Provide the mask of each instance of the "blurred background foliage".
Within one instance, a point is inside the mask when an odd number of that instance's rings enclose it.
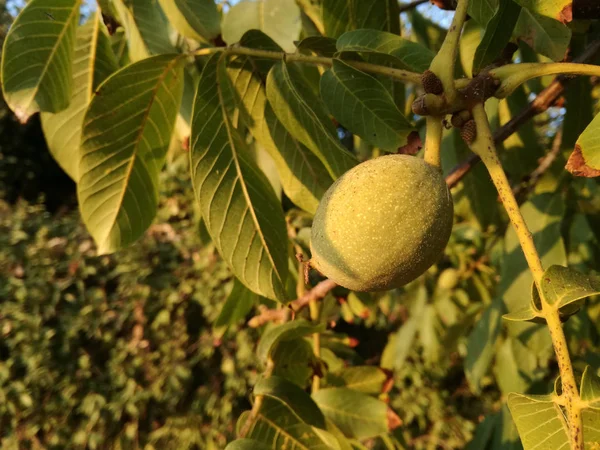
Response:
[[[114,255],[98,257],[76,209],[75,186],[49,155],[37,117],[21,126],[2,102],[0,106],[0,447],[4,449],[221,449],[233,438],[236,418],[250,406],[248,398],[260,371],[255,351],[261,331],[241,323],[228,329],[213,326],[232,287],[233,277],[201,230],[189,182],[186,152],[175,152],[163,174],[161,204],[157,220],[145,237],[133,246]],[[456,225],[444,258],[422,278],[401,290],[365,297],[338,290],[324,299],[323,318],[335,331],[324,335],[322,359],[327,363],[325,383],[335,384],[335,372],[346,365],[380,364],[389,378],[380,397],[388,402],[403,423],[390,434],[366,443],[367,448],[468,449],[518,450],[521,445],[504,401],[508,391],[547,393],[557,371],[545,330],[535,325],[502,326],[500,317],[510,305],[522,302],[528,285],[513,251],[517,239],[509,229],[486,174],[478,167],[456,188]],[[529,194],[523,210],[544,246],[545,255],[587,272],[600,268],[600,193],[597,180],[565,178],[562,169],[573,144],[573,136],[564,134],[556,160]],[[578,92],[590,98],[579,111],[566,115],[561,107],[553,108],[504,143],[504,157],[511,180],[518,185],[535,168],[539,157],[554,143],[562,122],[572,130],[585,124],[586,107],[590,115],[598,91],[586,79],[570,88],[565,100],[578,103]],[[568,321],[567,330],[576,367],[600,367],[600,301],[593,299]],[[446,30],[414,10],[404,22],[416,40],[436,50]],[[515,96],[489,106],[496,124],[506,123],[539,87],[532,84]],[[449,169],[467,154],[463,143],[451,132],[444,142],[444,168]],[[312,370],[295,366],[284,348],[278,357],[289,361],[277,365],[282,375],[305,383]],[[4,1],[0,1],[2,37],[11,21]],[[475,50],[477,38],[472,50],[464,43],[461,54]]]

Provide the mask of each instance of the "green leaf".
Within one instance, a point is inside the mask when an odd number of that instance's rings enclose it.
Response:
[[[158,188],[159,176],[170,142],[183,88],[183,76],[182,59],[173,55],[163,55],[150,58],[128,66],[109,77],[96,91],[86,113],[83,126],[79,174],[78,195],[82,218],[98,246],[98,253],[110,253],[126,246],[140,237],[155,217],[158,201]]]
[[[558,21],[548,17],[540,15],[523,8],[520,15],[515,28],[515,37],[522,39],[530,45],[535,51],[556,61],[562,60],[569,45],[571,37],[571,30],[565,25]]]
[[[510,321],[528,321],[538,323],[545,323],[545,319],[536,312],[530,305],[525,308],[512,313],[508,313],[503,315],[503,319]]]
[[[298,319],[293,321],[278,325],[268,329],[261,338],[257,348],[257,356],[259,360],[266,362],[270,356],[275,346],[278,342],[292,340],[316,333],[319,333],[325,330],[325,325],[314,325],[302,319]]]
[[[47,0],[31,0],[21,12],[10,27],[4,43],[2,55],[2,90],[8,105],[22,123],[26,122],[31,115],[39,111],[56,113],[67,108],[72,97],[73,83],[72,61],[76,38],[76,30],[79,18],[80,0],[55,0],[49,4]]]
[[[228,444],[225,448],[225,450],[270,450],[270,448],[258,441],[251,439],[238,439]]]
[[[278,62],[270,71],[267,80],[267,97],[275,114],[291,135],[307,147],[319,158],[334,179],[339,177],[357,163],[356,159],[343,147],[338,138],[336,130],[328,115],[322,102],[312,91],[297,68],[291,67],[284,62]]]
[[[153,54],[176,53],[177,51],[171,42],[169,34],[170,30],[169,23],[161,8],[158,3],[158,0],[132,0],[131,5],[131,9],[136,25],[149,53]]]
[[[388,424],[388,408],[386,403],[360,392],[346,388],[325,388],[313,393],[312,397],[325,416],[330,420],[349,438],[366,439],[390,431]]]
[[[546,270],[542,279],[540,288],[544,297],[548,303],[555,305],[561,309],[579,300],[593,295],[600,294],[600,278],[583,274],[566,267],[554,265]]]
[[[501,298],[495,298],[491,305],[486,308],[481,318],[477,321],[473,330],[469,336],[467,344],[467,354],[465,360],[465,373],[470,386],[473,391],[477,393],[481,391],[483,377],[487,374],[492,362],[495,352],[496,343],[499,337],[502,328],[501,318],[504,311],[503,303]]]
[[[408,16],[411,24],[412,24],[416,39],[419,44],[435,53],[437,53],[441,47],[444,39],[448,31],[438,24],[420,14],[416,8],[414,8],[408,12]],[[469,6],[473,4],[473,1],[469,2]]]
[[[582,377],[580,391],[581,400],[585,402],[589,402],[592,406],[600,408],[600,377],[594,374],[593,370],[590,366],[586,366]]]
[[[471,0],[468,5],[468,13],[475,21],[479,23],[481,27],[485,28],[494,15],[497,9],[500,0]]]
[[[572,14],[571,9],[574,3],[578,2],[575,0],[516,0],[519,4],[533,12],[559,21],[563,23],[570,22],[572,19]]]
[[[125,41],[127,45],[129,58],[131,62],[136,62],[148,58],[150,54],[134,16],[133,11],[123,0],[111,0],[111,5],[113,5],[117,13],[119,22],[122,25],[125,32]]]
[[[537,396],[512,393],[508,395],[508,405],[520,435],[524,450],[542,449],[544,448],[551,449],[568,448],[569,440],[566,430],[568,429],[567,421],[560,407],[554,402],[552,395]]]
[[[86,24],[77,29],[77,35],[73,66],[73,84],[75,88],[68,108],[58,113],[41,113],[41,119],[42,127],[51,153],[55,159],[65,171],[73,180],[78,181],[79,152],[84,115],[95,89],[110,75],[118,69],[118,64],[112,52],[109,40],[99,14],[92,14]]]
[[[320,85],[321,95],[332,115],[346,128],[373,145],[387,151],[394,152],[400,147],[406,144],[408,134],[414,129],[411,125],[397,108],[391,95],[377,79],[358,70],[339,60],[334,60],[333,67],[322,75]]]
[[[298,416],[299,420],[312,426],[325,429],[325,417],[311,397],[302,389],[295,384],[283,378],[272,376],[267,378],[259,380],[256,384],[253,391],[256,396],[266,396],[277,400],[286,405],[294,414]]]
[[[325,441],[336,440],[323,430],[317,429],[302,421],[296,413],[285,403],[275,398],[269,397],[264,397],[259,409],[255,413],[245,412],[240,418],[237,426],[238,430],[248,429],[246,437],[258,441],[271,450],[333,450]]]
[[[370,366],[355,366],[345,368],[338,372],[332,373],[328,373],[326,380],[328,384],[333,387],[344,387],[361,392],[366,394],[375,395],[381,394],[386,383],[390,378],[391,372],[387,372],[380,367]]]
[[[286,51],[291,52],[295,50],[294,42],[298,37],[301,30],[301,17],[299,8],[294,0],[259,0],[255,1],[243,0],[233,6],[225,16],[222,23],[223,40],[229,44],[237,43],[247,31],[253,29],[262,31],[271,38]]]
[[[333,57],[337,53],[336,40],[332,38],[321,36],[311,36],[301,40],[296,46],[300,50],[304,50],[312,52],[327,57]]]
[[[265,149],[273,159],[284,191],[294,204],[311,213],[315,213],[321,198],[333,181],[323,163],[307,148],[292,136],[278,119],[266,97],[265,82],[260,72],[260,64],[253,58],[242,56],[232,60],[228,67],[227,71],[238,92],[236,98],[242,112],[241,117],[260,146]],[[261,35],[279,49],[268,37],[257,31],[249,31],[242,40],[247,41],[254,35],[252,43],[256,44]]]
[[[234,280],[233,287],[224,304],[214,324],[215,327],[222,327],[232,325],[245,318],[247,314],[251,311],[252,307],[258,304],[259,296],[248,289],[236,278]]]
[[[273,375],[279,376],[285,378],[303,388],[305,388],[312,376],[315,372],[315,368],[320,368],[321,362],[315,357],[312,345],[306,339],[301,338],[279,341],[271,353],[271,358],[274,364]]]
[[[205,66],[199,83],[195,100],[190,141],[191,170],[194,189],[208,230],[221,255],[230,266],[238,279],[254,292],[274,300],[285,301],[286,297],[284,286],[288,275],[287,252],[287,235],[285,222],[280,204],[268,180],[257,166],[240,134],[234,127],[232,120],[232,111],[235,106],[231,84],[226,73],[225,60],[214,54]]]
[[[396,34],[400,34],[398,2],[394,0],[373,0],[368,2],[361,0],[323,0],[322,7],[323,20],[326,36],[333,38],[337,38],[345,32],[360,29],[371,29],[385,31]]]
[[[570,157],[566,168],[574,175],[592,177],[600,176],[600,141],[598,137],[600,134],[600,114],[597,114],[590,124],[586,128],[577,140],[574,151]]]
[[[473,20],[471,20],[466,22],[459,43],[459,56],[464,73],[469,77],[473,77],[473,70],[475,53],[481,42],[483,31],[479,24]]]
[[[393,34],[375,30],[366,30],[362,29],[345,33],[337,40],[337,47],[338,51],[343,52],[352,51],[366,53],[372,53],[387,56],[386,61],[395,63],[398,67],[417,72],[422,72],[428,68],[434,56],[433,52],[426,47]]]
[[[215,0],[158,0],[164,12],[173,26],[184,36],[190,38],[202,41],[209,41],[220,35],[220,22],[221,18]]]
[[[512,0],[501,0],[498,9],[486,27],[481,41],[475,53],[473,67],[473,73],[477,74],[484,68],[492,63],[501,55],[503,50],[510,40],[514,28],[521,12],[521,7]]]

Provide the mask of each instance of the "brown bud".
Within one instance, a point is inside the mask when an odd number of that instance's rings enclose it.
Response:
[[[467,121],[471,120],[472,117],[469,111],[465,110],[464,110],[453,114],[451,118],[451,122],[454,127],[458,128],[462,128]]]
[[[425,100],[425,96],[419,96],[412,104],[412,109],[413,113],[414,113],[421,116],[425,116],[429,115]]]
[[[421,81],[424,89],[426,93],[430,93],[436,95],[441,95],[444,90],[443,85],[441,81],[437,76],[437,75],[430,70],[426,70],[421,77]]]
[[[464,124],[460,131],[460,134],[462,138],[467,144],[471,144],[476,138],[477,134],[476,124],[474,120],[471,119]]]

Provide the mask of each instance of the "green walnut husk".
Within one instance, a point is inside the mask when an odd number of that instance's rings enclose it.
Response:
[[[416,157],[405,155],[388,155],[364,162],[346,173],[329,188],[320,203],[314,219],[311,234],[311,266],[340,285],[355,291],[373,291],[386,290],[402,286],[417,278],[439,260],[450,237],[453,219],[453,207],[452,198],[440,170]]]

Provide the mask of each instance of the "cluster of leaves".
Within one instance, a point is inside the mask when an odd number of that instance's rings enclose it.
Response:
[[[300,294],[295,252],[307,250],[310,218],[329,185],[361,160],[405,146],[412,131],[423,131],[422,121],[409,109],[410,99],[422,93],[419,75],[430,66],[444,31],[412,11],[413,40],[402,38],[397,0],[241,1],[224,13],[213,0],[100,0],[100,11],[79,26],[80,0],[31,0],[16,20],[5,42],[2,64],[3,92],[8,104],[23,122],[38,110],[52,155],[77,184],[80,213],[101,254],[122,250],[145,234],[158,214],[163,166],[183,140],[189,151],[189,176],[202,219],[202,228],[238,281],[224,300],[216,325],[233,326],[258,304],[273,308],[273,301],[286,302]],[[444,380],[463,362],[468,387],[478,394],[497,385],[503,395],[512,392],[545,393],[554,376],[552,347],[546,328],[537,323],[536,300],[523,311],[533,281],[512,230],[506,231],[506,214],[495,204],[496,193],[485,173],[476,170],[456,189],[457,223],[446,256],[428,276],[400,290],[376,296],[339,292],[324,298],[321,316],[267,325],[256,354],[267,375],[255,384],[253,407],[238,421],[238,439],[228,449],[290,448],[339,449],[406,446],[435,446],[435,439],[461,447],[471,434],[456,435],[444,421],[449,408],[442,403],[429,413],[407,402],[410,387],[424,384],[414,373],[400,378],[417,342],[425,368],[444,362],[437,377]],[[577,275],[560,271],[567,263],[597,269],[598,184],[564,177],[561,170],[575,145],[574,172],[599,170],[592,85],[583,83],[572,88],[555,159],[530,187],[527,181],[549,141],[555,141],[560,124],[548,126],[543,134],[528,124],[504,143],[503,159],[512,181],[526,186],[522,208],[551,279],[562,280],[554,293],[578,350],[575,365],[585,372],[581,384],[590,424],[598,415],[597,379],[591,368],[600,366],[593,356],[598,344],[598,304],[581,305],[580,298],[599,292],[595,280],[575,293],[569,291]],[[475,0],[469,3],[470,24],[461,41],[459,75],[472,76],[496,64],[510,41],[518,42],[522,61],[558,60],[596,34],[592,23],[572,23],[575,5],[569,0],[551,2]],[[541,86],[539,82],[517,83],[520,69],[510,66],[496,97],[487,102],[488,115],[496,126],[508,122]],[[522,445],[498,398],[484,396],[487,416],[475,434],[476,449]],[[326,328],[343,320],[379,323],[389,333],[391,325],[403,324],[384,346],[360,358],[343,330]],[[554,397],[520,397],[510,406],[529,449],[548,431],[520,418],[555,404]],[[468,150],[456,131],[443,140],[443,167],[447,170],[461,160]],[[156,314],[157,329],[188,329],[176,320],[191,306],[185,292],[179,288],[181,307]],[[174,369],[174,375],[157,383],[180,391],[160,397],[176,408],[188,371]],[[140,363],[176,366],[182,355],[167,346]],[[146,314],[135,312],[136,298],[152,298],[137,289],[124,293],[130,318],[143,328]],[[122,408],[110,407],[138,424],[144,420],[121,398]],[[332,115],[352,138],[343,146]],[[561,409],[553,406],[550,428],[562,423]],[[314,376],[321,378],[321,387],[308,395],[307,387]],[[500,320],[506,312],[514,322],[504,331]],[[595,428],[588,424],[585,439],[598,440]],[[428,441],[414,440],[415,430],[426,431]],[[557,433],[555,445],[562,446],[567,436]],[[399,309],[409,316],[402,320],[392,319]],[[364,360],[379,360],[381,367],[368,366]],[[194,254],[184,242],[179,251]],[[314,350],[307,337],[317,335]],[[407,424],[401,430],[399,412]],[[154,271],[147,278],[162,280]]]

